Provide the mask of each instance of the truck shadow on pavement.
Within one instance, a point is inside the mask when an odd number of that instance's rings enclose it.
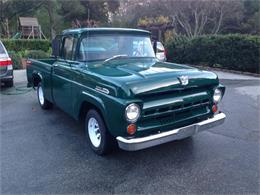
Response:
[[[178,171],[178,167],[182,167],[182,171],[190,169],[190,163],[194,161],[198,152],[194,153],[196,150],[200,150],[202,146],[197,146],[197,137],[194,145],[194,138],[189,138],[184,140],[172,142],[146,149],[134,152],[128,152],[117,149],[110,154],[105,156],[99,156],[94,153],[88,145],[83,126],[57,107],[50,110],[43,110],[39,107],[34,90],[24,94],[7,96],[1,96],[3,109],[7,111],[2,118],[1,126],[2,146],[3,152],[1,155],[3,165],[2,169],[4,174],[7,178],[2,183],[3,188],[1,192],[24,193],[32,193],[36,191],[44,193],[70,193],[68,192],[79,193],[85,192],[94,193],[124,193],[125,185],[130,182],[129,189],[125,189],[130,193],[145,193],[145,189],[141,187],[132,187],[139,185],[134,182],[150,184],[158,177],[175,173]],[[11,180],[18,186],[14,189],[10,184]],[[14,102],[16,105],[8,106],[8,102]],[[16,174],[15,178],[11,175]]]

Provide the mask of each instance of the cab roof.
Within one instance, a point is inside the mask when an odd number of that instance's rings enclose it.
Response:
[[[136,34],[141,34],[148,35],[152,34],[148,31],[139,29],[123,28],[79,28],[75,29],[68,29],[63,31],[62,33],[63,35],[72,34],[86,34],[90,33],[92,34],[99,33],[97,34],[104,33],[119,33]]]

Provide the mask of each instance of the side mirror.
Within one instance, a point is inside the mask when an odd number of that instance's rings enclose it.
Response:
[[[156,39],[153,43],[153,48],[156,55],[157,52],[157,43]]]
[[[55,39],[52,40],[52,56],[56,58],[60,56],[60,52],[61,40],[61,35],[57,35],[55,38]]]

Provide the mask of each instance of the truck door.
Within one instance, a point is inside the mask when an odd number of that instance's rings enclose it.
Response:
[[[55,104],[63,110],[68,113],[71,113],[72,105],[72,93],[71,95],[72,90],[71,88],[72,84],[71,82],[72,77],[71,70],[72,72],[71,65],[71,61],[73,60],[76,46],[76,40],[77,39],[70,35],[69,36],[65,36],[62,41],[61,54],[60,58],[53,64],[53,75],[52,79],[53,93],[53,97]]]

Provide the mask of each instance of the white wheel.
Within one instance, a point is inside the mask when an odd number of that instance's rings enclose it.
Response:
[[[44,105],[44,96],[42,86],[39,86],[38,91],[38,98],[41,105]]]
[[[96,110],[92,109],[90,110],[89,110],[85,118],[85,130],[88,141],[89,144],[92,150],[99,155],[103,155],[109,153],[114,148],[112,147],[116,145],[116,143],[113,137],[109,134],[102,117],[101,116]]]
[[[98,148],[100,146],[101,140],[101,134],[98,122],[97,121],[95,118],[91,117],[88,122],[88,132],[90,140],[93,145],[94,146]]]
[[[52,107],[52,103],[50,102],[46,99],[45,99],[44,95],[44,91],[42,86],[41,83],[39,83],[37,89],[37,93],[38,101],[42,109],[48,109]]]

